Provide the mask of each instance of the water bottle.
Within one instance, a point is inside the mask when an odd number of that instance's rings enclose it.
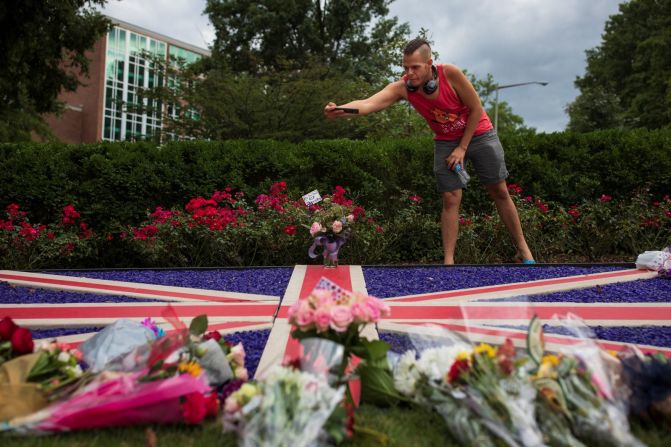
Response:
[[[465,188],[470,180],[470,176],[466,171],[460,164],[456,164],[454,169],[456,173],[461,181],[464,188]]]

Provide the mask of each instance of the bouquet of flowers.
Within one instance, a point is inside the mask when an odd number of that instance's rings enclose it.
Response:
[[[27,377],[27,381],[39,383],[40,388],[48,399],[53,401],[63,396],[76,388],[85,375],[86,364],[82,362],[82,355],[79,350],[63,343],[54,340],[49,342],[43,341],[36,346],[35,352],[39,353],[39,357]]]
[[[417,403],[433,408],[444,417],[452,435],[461,443],[471,445],[543,445],[577,447],[588,445],[625,446],[642,446],[632,435],[625,415],[625,395],[614,386],[620,369],[619,360],[602,350],[589,337],[590,329],[570,314],[567,318],[555,318],[553,324],[562,326],[578,338],[574,344],[562,345],[560,354],[546,354],[542,326],[539,319],[535,317],[531,320],[527,333],[527,353],[518,352],[509,339],[498,348],[482,343],[473,347],[455,334],[447,333],[447,342],[422,351],[419,356],[413,351],[406,352],[394,367],[394,379],[396,388]]]
[[[318,246],[323,247],[324,266],[329,267],[338,267],[338,253],[341,247],[349,238],[358,213],[351,200],[344,197],[346,191],[340,186],[336,186],[334,193],[331,197],[326,197],[318,204],[311,205],[308,209],[311,213],[309,231],[314,241],[308,252],[310,257],[314,259],[318,256],[315,251]]]
[[[6,316],[0,322],[0,364],[15,357],[27,354],[32,353],[34,349],[34,345],[31,332],[26,328],[18,326],[11,318]]]
[[[630,395],[629,408],[630,414],[642,421],[658,423],[671,429],[671,361],[662,354],[644,355],[636,350],[632,350],[618,355],[621,361],[623,382],[629,390]]]
[[[227,398],[224,407],[223,423],[225,431],[236,431],[239,435],[239,445],[247,447],[266,446],[270,445],[298,447],[320,445],[329,445],[331,441],[340,442],[344,437],[344,423],[345,413],[340,405],[345,391],[343,386],[333,389],[324,378],[288,367],[276,366],[268,372],[263,381],[253,384],[247,383]]]
[[[92,377],[86,385],[77,390],[71,395],[34,414],[10,421],[9,427],[17,431],[32,432],[50,432],[152,423],[200,423],[206,416],[214,416],[218,413],[219,403],[216,393],[212,391],[210,383],[221,379],[220,367],[225,366],[228,370],[227,380],[233,377],[227,356],[219,343],[212,339],[202,342],[203,336],[208,325],[206,316],[202,315],[193,319],[188,329],[178,320],[171,320],[176,330],[151,342],[146,356],[142,356],[144,368],[139,371],[104,371]],[[48,387],[53,384],[52,377],[76,378],[79,364],[73,364],[79,356],[75,350],[53,343],[40,346],[40,359],[33,370],[34,379],[45,381]],[[239,348],[236,355],[238,363],[245,352]],[[208,357],[210,353],[219,357]]]
[[[369,361],[374,357],[378,357],[378,351],[384,348],[384,357],[388,348],[384,342],[377,340],[369,340],[362,336],[362,331],[367,324],[374,324],[391,313],[387,304],[382,300],[365,294],[343,290],[323,277],[318,285],[307,298],[300,300],[293,304],[289,310],[289,323],[296,327],[291,336],[299,340],[315,337],[327,339],[343,346],[344,350],[343,362],[337,374],[342,380],[352,354]]]
[[[519,364],[512,342],[508,341],[498,349],[484,343],[474,347],[454,336],[451,343],[423,350],[419,355],[413,350],[406,352],[400,359],[394,369],[394,383],[399,391],[421,405],[431,407],[444,417],[451,434],[462,444],[490,446],[503,445],[516,445],[535,446],[544,445],[543,438],[534,418],[534,405],[535,391],[527,379],[525,369],[515,366]]]
[[[617,358],[601,350],[592,338],[591,330],[581,321],[570,313],[566,318],[555,318],[554,323],[561,326],[580,339],[579,343],[563,346],[559,355],[544,355],[544,348],[541,323],[535,316],[531,321],[528,332],[528,348],[530,357],[537,366],[530,371],[533,383],[548,408],[560,413],[568,419],[573,433],[577,438],[589,445],[624,446],[640,446],[644,445],[632,435],[629,428],[624,397],[616,395],[612,370],[608,363],[620,366]]]

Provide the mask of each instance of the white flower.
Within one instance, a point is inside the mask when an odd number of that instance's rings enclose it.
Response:
[[[396,389],[403,394],[409,396],[413,396],[416,392],[416,383],[420,376],[420,374],[416,366],[415,351],[411,350],[404,353],[400,358],[394,370],[394,384]]]
[[[78,364],[75,366],[68,366],[64,367],[65,369],[66,374],[70,377],[81,377],[83,373],[83,371],[80,365]]]
[[[63,351],[59,353],[57,357],[57,360],[62,363],[68,363],[70,359],[70,354],[64,351]]]
[[[445,380],[446,376],[459,353],[470,348],[464,344],[456,344],[451,346],[444,346],[433,348],[429,348],[423,351],[417,363],[417,367],[420,372],[431,380],[437,382],[441,382]]]

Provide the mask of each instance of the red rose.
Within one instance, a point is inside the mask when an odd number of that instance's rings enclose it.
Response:
[[[216,392],[212,392],[206,399],[205,403],[206,413],[206,417],[216,417],[218,414],[220,405],[217,396]]]
[[[296,233],[297,229],[296,225],[286,225],[284,229],[284,233],[290,236],[294,236]]]
[[[204,334],[203,339],[206,340],[213,339],[218,342],[221,340],[222,336],[218,331],[211,331]]]
[[[182,407],[182,415],[186,423],[191,424],[198,424],[202,422],[206,415],[206,400],[202,393],[195,392],[187,395]]]
[[[462,372],[465,372],[469,370],[469,364],[468,360],[464,359],[460,359],[455,361],[452,365],[448,374],[448,383],[452,383],[456,380],[458,380]]]
[[[12,335],[18,327],[13,321],[10,317],[4,317],[0,322],[0,340],[11,340]]]
[[[27,328],[17,327],[14,331],[11,337],[11,342],[13,354],[20,355],[28,354],[33,352],[34,346],[32,337],[32,333]]]

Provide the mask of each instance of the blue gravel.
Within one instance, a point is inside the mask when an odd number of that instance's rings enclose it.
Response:
[[[237,269],[176,270],[123,270],[101,271],[53,272],[44,272],[52,274],[99,279],[135,282],[162,285],[205,289],[244,293],[282,296],[285,290],[293,271],[293,267],[280,267],[278,268]]]
[[[89,293],[61,291],[28,287],[16,286],[11,285],[5,282],[0,282],[0,304],[24,304],[47,303],[59,304],[72,303],[114,303],[147,302],[166,302],[166,300],[158,300],[146,298],[134,298],[125,296],[111,295],[105,295]]]
[[[70,335],[81,334],[79,333],[97,332],[103,329],[103,327],[80,327],[76,328],[72,328],[66,329],[67,328],[43,329],[32,329],[31,332],[34,339],[48,339],[60,337]]]
[[[242,342],[246,354],[245,363],[250,378],[254,376],[270,333],[270,329],[265,330],[251,331],[241,331],[223,335],[224,339],[234,344]]]
[[[411,341],[409,336],[405,334],[389,332],[379,332],[379,336],[380,340],[387,342],[390,346],[390,351],[398,354],[402,354],[409,350],[415,349]]]
[[[513,267],[509,266],[487,267],[480,266],[464,267],[448,267],[437,266],[433,267],[396,268],[378,267],[363,268],[368,293],[380,298],[454,290],[494,285],[595,273],[622,270],[622,267],[612,266],[578,267],[571,266],[543,267]]]

